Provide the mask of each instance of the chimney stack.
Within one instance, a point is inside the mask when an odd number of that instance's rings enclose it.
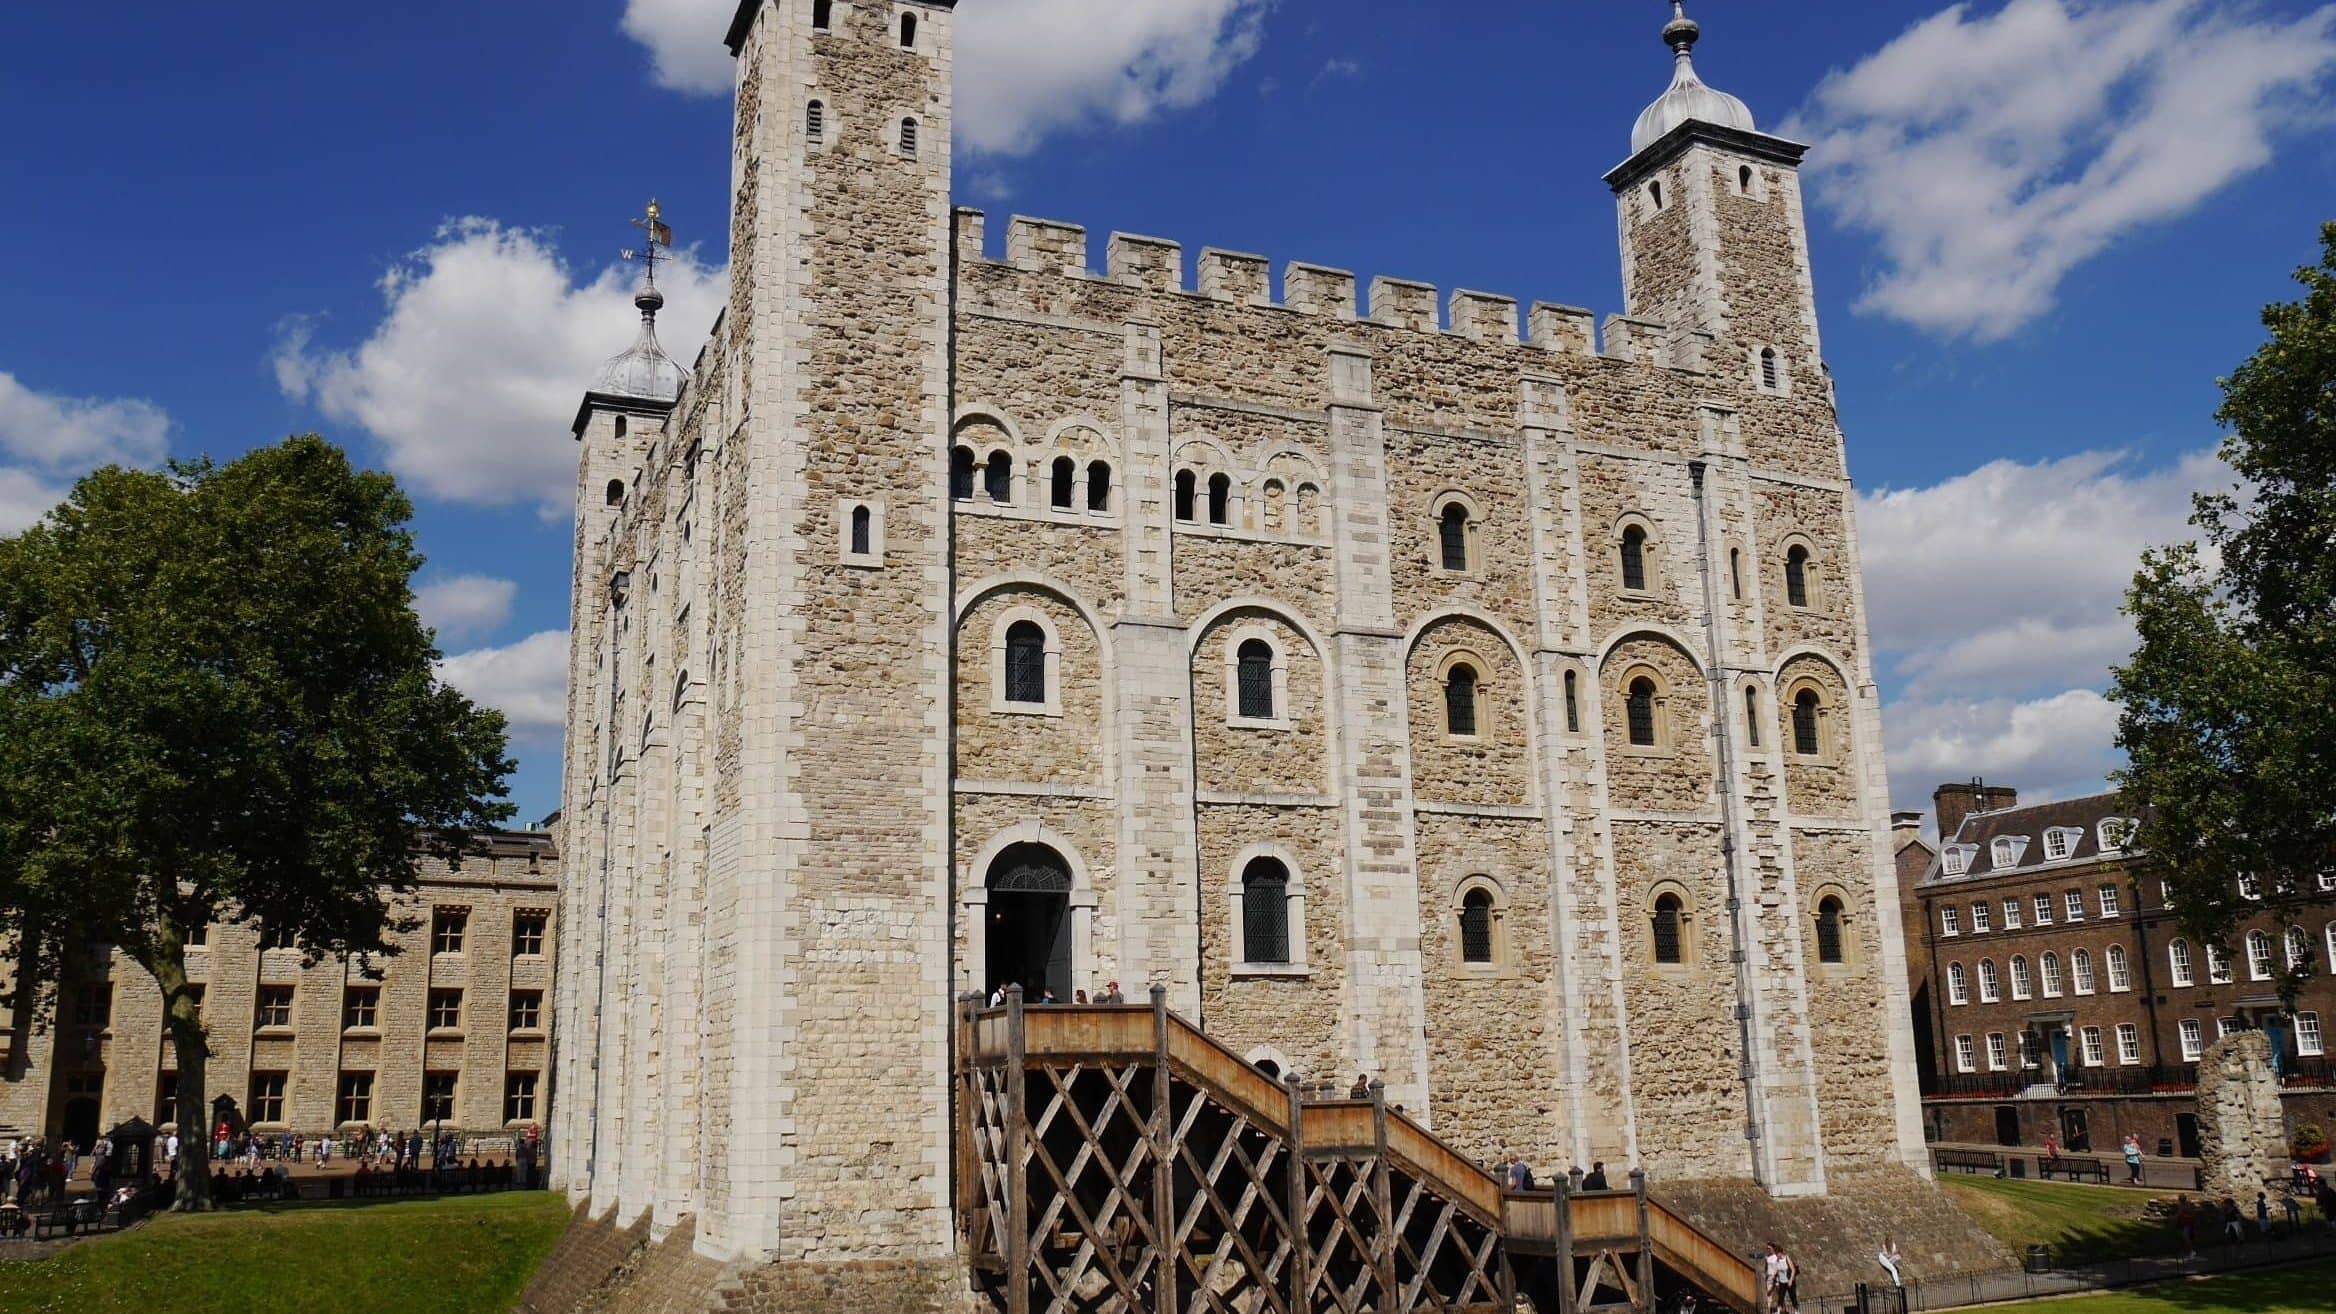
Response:
[[[1966,818],[1975,814],[2009,809],[2017,806],[2018,798],[2016,790],[2009,787],[1989,785],[1977,777],[1967,783],[1942,785],[1933,795],[1942,844],[1955,837]]]

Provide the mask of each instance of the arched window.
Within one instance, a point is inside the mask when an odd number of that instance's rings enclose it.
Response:
[[[1748,166],[1740,166],[1738,179],[1740,190],[1746,194],[1750,193],[1752,189],[1754,176],[1752,168]]]
[[[1840,964],[1844,962],[1843,929],[1843,906],[1838,898],[1828,895],[1819,902],[1816,921],[1817,950],[1820,964]]]
[[[1779,390],[1781,381],[1778,353],[1772,348],[1763,348],[1760,354],[1760,363],[1762,387],[1771,392]]]
[[[2171,978],[2174,985],[2185,987],[2194,985],[2195,979],[2193,958],[2191,948],[2185,940],[2177,939],[2169,943],[2168,949]]]
[[[1218,526],[1229,524],[1230,510],[1231,480],[1227,474],[1219,473],[1212,476],[1208,485],[1208,507],[1209,523]]]
[[[1658,180],[1650,185],[1649,195],[1657,211],[1661,211],[1664,207],[1663,189],[1661,184]]]
[[[1969,999],[1967,973],[1961,963],[1949,964],[1947,979],[1950,1005],[1966,1005]]]
[[[1097,460],[1090,463],[1087,470],[1087,509],[1092,512],[1109,511],[1112,489],[1112,470],[1107,461]]]
[[[2096,979],[2092,957],[2089,951],[2077,948],[2070,956],[2070,973],[2073,990],[2077,995],[2092,995],[2096,989]]]
[[[1001,505],[1012,503],[1013,461],[1011,455],[1003,450],[992,452],[988,458],[985,471],[985,492],[991,502]]]
[[[1183,470],[1176,473],[1174,495],[1174,519],[1189,523],[1195,519],[1195,511],[1197,476],[1192,470]]]
[[[2009,964],[2012,995],[2015,1000],[2024,1000],[2030,998],[2033,992],[2033,983],[2028,962],[2024,955],[2015,955],[2010,960]]]
[[[1732,598],[1740,601],[1743,596],[1743,586],[1741,564],[1741,549],[1730,548],[1729,562]]]
[[[1790,606],[1806,608],[1809,604],[1808,572],[1811,552],[1804,546],[1797,544],[1788,550],[1785,567],[1787,598]]]
[[[1443,570],[1459,572],[1468,570],[1468,511],[1461,504],[1454,502],[1444,506],[1439,519],[1439,538]]]
[[[916,45],[917,33],[917,18],[914,13],[902,15],[900,38],[900,47],[913,49]]]
[[[1754,748],[1761,747],[1758,690],[1748,686],[1744,691],[1745,713],[1748,746]]]
[[[1007,634],[1005,668],[1006,700],[1011,703],[1043,706],[1048,702],[1046,636],[1044,630],[1033,621],[1019,621],[1010,627]]]
[[[1978,984],[1980,1003],[1997,1003],[2000,996],[2000,979],[1993,959],[1981,959],[1978,964]]]
[[[1566,724],[1568,733],[1580,733],[1580,720],[1577,673],[1569,670],[1564,674],[1564,701]]]
[[[1289,872],[1282,862],[1266,856],[1249,861],[1242,874],[1242,961],[1253,964],[1286,964],[1290,963]]]
[[[2130,990],[2130,967],[2127,953],[2122,946],[2112,945],[2106,950],[2106,963],[2109,987],[2112,992],[2124,992]]]
[[[1447,733],[1456,736],[1475,736],[1478,732],[1478,715],[1477,711],[1479,680],[1477,672],[1472,666],[1463,663],[1452,666],[1446,676],[1445,693],[1447,720]]]
[[[815,30],[827,30],[831,27],[832,17],[832,0],[814,0],[812,8],[812,24]]]
[[[1247,720],[1271,720],[1276,716],[1272,646],[1262,639],[1251,639],[1241,645],[1237,654],[1239,716]]]
[[[866,556],[872,552],[872,510],[863,504],[852,509],[850,524],[850,550],[853,555]]]
[[[1626,705],[1629,743],[1635,746],[1652,747],[1658,745],[1656,713],[1657,688],[1652,678],[1640,677],[1632,682],[1627,692]]]
[[[1285,489],[1283,484],[1275,480],[1267,480],[1260,489],[1257,526],[1260,530],[1270,532],[1283,528]]]
[[[1495,961],[1495,941],[1494,937],[1495,903],[1492,892],[1478,887],[1468,892],[1463,901],[1460,916],[1462,962],[1473,965],[1489,965]]]
[[[976,464],[975,454],[970,447],[958,446],[952,449],[951,459],[950,490],[953,500],[970,501],[974,496]]]
[[[2042,994],[2048,998],[2059,997],[2063,991],[2061,964],[2057,954],[2048,951],[2040,956],[2038,966]]]
[[[620,506],[624,500],[625,494],[624,483],[620,480],[610,480],[606,486],[604,493],[605,504],[611,507]]]
[[[1072,509],[1074,505],[1077,466],[1075,460],[1068,456],[1061,456],[1054,461],[1051,472],[1051,505],[1057,509]]]
[[[1652,933],[1655,962],[1665,965],[1677,965],[1683,963],[1683,906],[1678,894],[1664,893],[1656,899],[1652,919]]]
[[[919,126],[917,120],[913,118],[902,119],[899,132],[899,150],[905,156],[914,157],[918,151]]]
[[[2259,929],[2250,932],[2246,938],[2246,944],[2250,979],[2258,981],[2269,980],[2273,974],[2273,957],[2271,936],[2266,932]]]
[[[1628,591],[1643,592],[1647,589],[1646,555],[1647,535],[1643,527],[1633,524],[1625,528],[1621,537],[1620,556],[1623,588]]]
[[[1794,750],[1800,756],[1818,756],[1821,751],[1820,720],[1821,698],[1814,689],[1803,689],[1795,697],[1793,708]]]
[[[2289,969],[2311,966],[2313,956],[2309,934],[2301,927],[2290,927],[2285,938],[2286,948],[2286,964]]]
[[[823,102],[815,99],[807,104],[805,119],[806,138],[813,145],[821,144],[824,140],[825,108]]]

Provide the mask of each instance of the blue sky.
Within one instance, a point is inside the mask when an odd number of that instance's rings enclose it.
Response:
[[[456,681],[514,716],[524,817],[555,807],[574,402],[593,363],[628,343],[624,222],[654,193],[696,261],[674,273],[666,339],[682,355],[710,322],[722,262],[727,173],[726,0],[415,0],[394,6],[131,1],[18,12],[0,114],[19,127],[0,156],[15,203],[0,209],[10,312],[0,324],[0,532],[20,527],[94,463],[237,451],[315,429],[406,479],[430,562],[425,599]],[[1860,489],[1869,593],[1900,802],[1972,773],[2055,794],[2089,788],[2113,762],[2104,669],[2130,645],[2116,598],[2141,543],[2180,534],[2189,491],[2212,483],[2214,382],[2259,342],[2258,316],[2336,213],[2336,6],[2266,0],[1979,0],[1971,5],[1701,1],[1703,77],[1749,101],[1763,126],[1814,140],[1809,186],[1820,309]],[[1630,123],[1670,76],[1655,0],[964,0],[960,17],[959,202],[1273,256],[1616,311],[1621,303],[1611,199],[1597,179],[1625,156]]]

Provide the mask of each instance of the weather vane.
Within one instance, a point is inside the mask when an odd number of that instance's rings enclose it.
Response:
[[[655,287],[655,269],[659,262],[671,258],[672,230],[662,219],[662,210],[658,201],[653,199],[648,203],[645,217],[632,220],[632,225],[644,231],[646,243],[642,250],[627,249],[622,252],[622,258],[628,262],[639,261],[645,265],[647,286]]]

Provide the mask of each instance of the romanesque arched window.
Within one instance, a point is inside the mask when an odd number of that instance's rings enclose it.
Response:
[[[1622,586],[1626,591],[1643,592],[1647,589],[1646,550],[1648,537],[1644,528],[1635,524],[1626,527],[1621,535],[1620,556]]]
[[[1626,695],[1626,716],[1629,744],[1646,748],[1658,746],[1657,707],[1658,690],[1655,681],[1649,677],[1642,676],[1631,682]]]
[[[1090,461],[1087,471],[1087,509],[1092,512],[1109,511],[1113,483],[1111,466],[1105,460]]]
[[[1787,599],[1790,606],[1802,608],[1809,606],[1809,570],[1811,555],[1807,546],[1796,544],[1789,549],[1786,557],[1785,570]]]
[[[899,132],[899,148],[902,155],[912,157],[917,154],[919,147],[919,128],[918,121],[912,117],[901,120]]]
[[[1469,890],[1463,900],[1460,915],[1460,936],[1462,962],[1473,965],[1489,965],[1495,963],[1495,901],[1492,892],[1483,888]]]
[[[1289,873],[1285,864],[1269,856],[1252,859],[1242,871],[1242,960],[1251,964],[1286,964],[1290,962]]]
[[[872,553],[873,523],[872,509],[861,504],[852,508],[850,522],[850,552],[857,556],[866,556]]]
[[[1821,699],[1816,690],[1804,688],[1795,696],[1792,713],[1794,744],[1794,751],[1801,756],[1819,756],[1822,750],[1821,727]]]
[[[1763,347],[1760,356],[1761,386],[1768,391],[1774,392],[1781,390],[1781,373],[1779,357],[1774,348]]]
[[[1759,705],[1759,692],[1756,687],[1748,686],[1744,689],[1745,720],[1748,746],[1755,749],[1761,747]]]
[[[604,493],[604,500],[606,505],[612,507],[620,506],[624,502],[625,488],[622,480],[611,480],[607,483]]]
[[[970,447],[957,446],[952,449],[951,459],[950,488],[951,497],[956,500],[969,501],[974,497],[977,463],[975,454]]]
[[[1223,526],[1229,524],[1230,514],[1231,481],[1228,475],[1219,473],[1212,476],[1208,485],[1208,517],[1210,525]]]
[[[1045,631],[1033,621],[1019,621],[1009,628],[1006,639],[1005,672],[1005,699],[1011,704],[1045,705],[1048,701]]]
[[[806,108],[805,121],[806,137],[809,143],[817,145],[824,141],[825,109],[824,103],[816,99],[809,102]]]
[[[1468,537],[1468,513],[1466,507],[1457,502],[1451,502],[1444,507],[1439,518],[1439,541],[1442,566],[1445,571],[1464,572],[1469,568]]]
[[[1840,964],[1845,961],[1843,930],[1843,905],[1839,898],[1829,895],[1820,900],[1816,920],[1816,936],[1819,962],[1825,964]]]
[[[1475,736],[1478,732],[1478,701],[1479,679],[1476,669],[1464,662],[1451,666],[1445,678],[1445,697],[1447,721],[1447,733],[1456,736]]]
[[[1683,928],[1684,910],[1682,901],[1678,895],[1666,892],[1656,898],[1652,918],[1652,934],[1654,958],[1659,965],[1680,965],[1683,961]]]
[[[1196,499],[1197,477],[1194,471],[1182,470],[1175,475],[1173,516],[1177,521],[1190,522],[1196,519]]]
[[[1012,503],[1013,461],[1009,453],[1001,449],[990,454],[986,464],[984,476],[985,492],[989,500],[995,504],[1006,505]]]
[[[1249,720],[1272,720],[1276,715],[1273,664],[1274,653],[1271,645],[1262,639],[1252,639],[1243,643],[1238,650],[1238,695],[1239,717]]]
[[[1061,456],[1054,461],[1051,468],[1050,497],[1053,508],[1068,510],[1074,507],[1077,473],[1077,463],[1070,456]]]
[[[914,49],[917,41],[917,16],[912,13],[902,14],[900,34],[900,46],[905,49]]]

